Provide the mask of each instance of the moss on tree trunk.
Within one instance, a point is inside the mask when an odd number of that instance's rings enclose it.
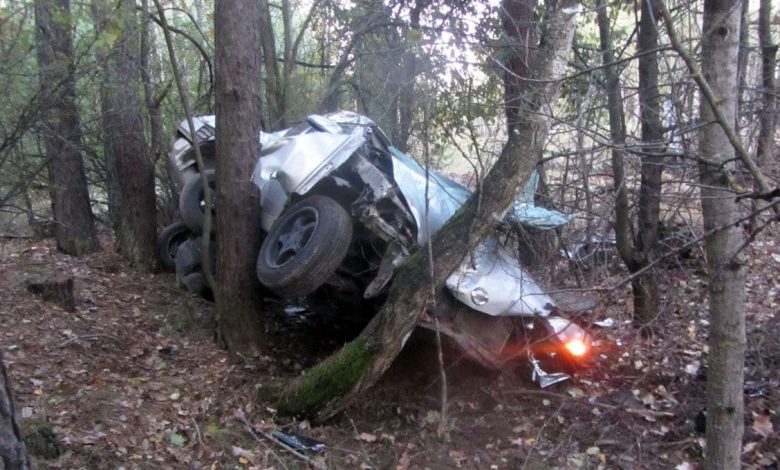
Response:
[[[320,410],[324,409],[332,401],[342,397],[357,383],[370,367],[374,355],[366,339],[361,336],[344,346],[331,360],[325,361],[312,368],[299,378],[285,391],[279,402],[279,413],[286,415],[314,416]]]

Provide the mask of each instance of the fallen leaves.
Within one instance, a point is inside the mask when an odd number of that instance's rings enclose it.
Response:
[[[764,438],[769,437],[773,432],[773,425],[770,413],[767,411],[762,413],[757,413],[753,412],[753,420],[752,429],[757,433]]]
[[[373,434],[363,432],[357,436],[357,439],[361,441],[369,443],[373,443],[377,441],[377,436]]]

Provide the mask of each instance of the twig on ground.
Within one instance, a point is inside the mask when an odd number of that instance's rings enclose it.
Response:
[[[370,457],[368,454],[362,441],[362,439],[359,439],[361,447],[361,450],[360,455],[362,455],[372,466],[372,467],[376,468],[376,465],[372,462]],[[356,436],[359,436],[360,434],[354,422],[350,416],[349,420],[354,432]]]
[[[627,406],[606,404],[607,403],[594,402],[579,400],[566,395],[557,393],[540,390],[511,390],[503,393],[515,395],[522,394],[547,396],[571,403],[575,403],[580,405],[592,407],[598,407],[618,411],[618,410],[640,415],[654,417],[672,417],[676,414],[666,411],[658,411],[639,408],[632,408]]]
[[[107,338],[113,341],[118,343],[119,339],[113,335],[107,334],[90,334],[86,335],[75,336],[65,341],[57,347],[62,348],[72,343],[76,342],[80,340],[93,340],[101,338]]]
[[[195,429],[195,433],[197,437],[197,440],[201,449],[204,447],[204,446],[200,429],[197,423],[194,418],[191,418],[191,420]]]

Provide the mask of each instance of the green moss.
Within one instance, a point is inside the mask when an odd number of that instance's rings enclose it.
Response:
[[[260,403],[273,403],[279,400],[282,394],[282,390],[279,384],[273,383],[269,384],[265,383],[256,388],[255,393],[255,400]]]
[[[337,353],[311,369],[304,375],[295,380],[285,391],[277,406],[279,413],[287,416],[292,415],[311,418],[331,403],[347,394],[362,377],[371,365],[374,354],[369,348],[367,340],[363,338],[357,338],[346,345]]]
[[[24,434],[25,446],[30,454],[45,459],[52,459],[57,458],[60,454],[60,450],[56,436],[50,426],[45,423],[34,423],[26,422],[24,428],[30,430]]]

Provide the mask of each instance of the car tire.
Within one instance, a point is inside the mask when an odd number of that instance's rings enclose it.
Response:
[[[179,245],[186,241],[191,232],[183,222],[176,222],[164,228],[157,238],[157,254],[161,269],[167,272],[174,272],[176,268],[175,258]]]
[[[179,200],[179,208],[183,222],[194,234],[202,234],[205,217],[204,210],[204,194],[201,176],[199,174],[195,177],[191,177],[187,182],[182,189]],[[216,200],[215,196],[216,192],[216,176],[214,170],[207,170],[206,173],[207,180],[212,192],[212,214],[216,214],[214,204]],[[214,219],[212,215],[212,228]]]
[[[203,296],[207,294],[209,290],[204,276],[201,272],[194,272],[184,277],[180,282],[190,293]]]
[[[191,238],[179,245],[175,260],[175,265],[177,284],[184,287],[190,292],[202,295],[209,291],[203,272],[202,237]],[[215,274],[216,262],[216,250],[215,241],[212,239],[209,250],[210,262],[212,274]]]
[[[333,274],[346,256],[351,242],[353,229],[351,217],[347,211],[334,200],[324,196],[317,195],[305,199],[287,209],[273,225],[263,241],[258,256],[256,269],[258,280],[271,291],[284,298],[293,299],[307,296],[325,283]]]

